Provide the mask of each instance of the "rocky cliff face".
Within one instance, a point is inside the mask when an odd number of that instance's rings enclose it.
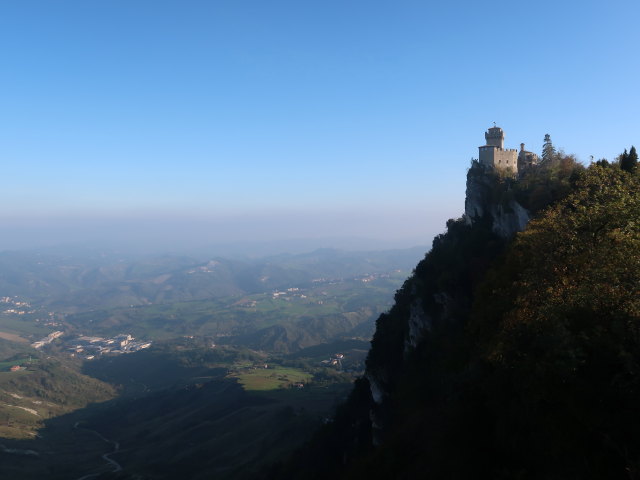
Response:
[[[465,220],[469,226],[485,219],[490,223],[492,231],[504,239],[509,239],[518,232],[523,230],[530,219],[530,213],[509,195],[508,183],[505,183],[507,190],[499,189],[499,178],[480,164],[474,163],[470,169],[467,176],[465,207]]]
[[[423,348],[440,349],[433,337],[445,335],[447,340],[455,336],[451,333],[465,324],[471,308],[474,285],[497,254],[501,252],[506,242],[525,227],[530,218],[529,212],[516,201],[511,191],[511,185],[515,180],[501,178],[475,162],[468,172],[464,215],[462,219],[449,221],[447,225],[448,232],[434,239],[432,250],[416,268],[414,275],[408,279],[396,295],[394,308],[379,318],[367,364],[366,374],[371,394],[370,415],[374,446],[383,443],[385,422],[402,378],[408,370],[415,368],[415,351]]]
[[[365,378],[359,379],[348,400],[320,439],[296,465],[290,478],[310,480],[338,477],[343,478],[422,478],[427,470],[430,478],[476,478],[483,465],[503,462],[502,451],[485,448],[487,433],[496,431],[496,425],[492,423],[492,402],[487,403],[486,392],[496,386],[485,383],[488,374],[484,363],[477,361],[478,343],[475,319],[478,314],[476,292],[483,292],[482,299],[493,298],[494,277],[486,278],[488,269],[500,267],[495,262],[515,234],[525,228],[531,216],[527,208],[537,212],[568,195],[572,188],[572,180],[582,168],[569,158],[560,159],[554,164],[549,164],[522,176],[519,180],[501,176],[475,162],[468,172],[464,215],[460,219],[447,221],[447,232],[435,238],[431,249],[396,294],[393,307],[379,317],[366,364]],[[314,461],[318,451],[331,452],[320,461]],[[463,449],[466,453],[465,461],[460,462],[457,453]],[[305,464],[314,464],[312,471]]]

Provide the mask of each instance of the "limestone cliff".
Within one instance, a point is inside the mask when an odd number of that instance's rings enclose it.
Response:
[[[464,216],[448,221],[446,232],[435,238],[431,249],[396,294],[393,307],[378,318],[367,361],[364,378],[358,381],[346,405],[339,410],[326,434],[297,466],[289,478],[331,478],[351,464],[357,473],[346,473],[343,478],[392,478],[397,468],[408,474],[394,478],[421,478],[422,466],[432,468],[433,478],[451,478],[448,471],[436,472],[433,466],[440,465],[438,445],[466,441],[463,434],[455,438],[443,437],[449,430],[465,432],[465,422],[482,423],[485,416],[476,400],[476,385],[482,385],[483,372],[471,359],[475,340],[468,330],[477,287],[486,281],[486,274],[514,236],[525,228],[531,216],[529,207],[536,213],[571,191],[571,179],[581,167],[561,161],[526,172],[517,179],[474,162],[468,172]],[[473,469],[484,460],[481,440],[466,450],[478,455],[469,457],[464,465],[458,465],[462,471],[469,467],[468,475],[455,478],[473,478]],[[410,467],[393,463],[399,451],[415,463]],[[316,450],[333,452],[321,462],[313,462]],[[363,477],[357,463],[369,455],[371,459]],[[313,464],[314,473],[303,466],[304,461]],[[416,446],[415,438],[422,438],[419,450],[411,450]],[[449,412],[455,412],[452,417],[444,419]],[[475,425],[482,432],[484,427]]]
[[[465,207],[465,219],[468,225],[478,221],[487,220],[493,232],[502,238],[509,239],[518,232],[523,230],[530,219],[530,213],[516,201],[510,193],[509,185],[513,180],[506,178],[501,178],[492,171],[478,163],[474,162],[469,170],[467,177]]]
[[[512,191],[513,184],[516,180],[499,176],[494,171],[474,162],[468,172],[464,215],[462,219],[448,221],[446,233],[435,238],[432,250],[417,267],[414,274],[396,294],[395,304],[389,313],[380,317],[367,364],[366,377],[370,384],[372,401],[371,418],[376,427],[373,431],[379,433],[383,431],[386,401],[393,396],[397,381],[411,360],[412,352],[421,347],[427,336],[433,337],[433,330],[441,331],[465,324],[471,305],[473,288],[476,280],[482,277],[487,266],[502,249],[505,243],[518,232],[524,229],[530,218],[529,212],[516,201]],[[374,443],[379,443],[382,438],[374,438]]]

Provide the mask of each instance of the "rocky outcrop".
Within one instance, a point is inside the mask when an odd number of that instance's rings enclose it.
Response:
[[[506,205],[494,205],[490,208],[489,213],[493,221],[492,227],[492,231],[502,238],[507,239],[511,238],[518,232],[523,231],[530,219],[529,212],[514,200],[510,200]]]
[[[382,387],[382,382],[379,381],[379,376],[372,371],[367,371],[365,376],[368,381],[371,393],[372,399],[375,404],[381,404],[384,398],[385,393]]]
[[[424,333],[431,330],[432,320],[425,312],[423,308],[421,299],[417,298],[410,304],[408,322],[408,332],[405,341],[405,354],[416,347],[418,343],[422,338]]]
[[[482,443],[496,427],[492,422],[493,397],[487,399],[484,379],[492,370],[478,355],[483,355],[482,332],[478,330],[478,315],[485,315],[493,322],[498,322],[491,311],[478,310],[478,300],[494,297],[490,281],[497,281],[493,274],[487,276],[516,234],[525,228],[533,212],[537,212],[568,194],[573,177],[579,174],[578,166],[573,171],[544,168],[517,178],[490,168],[484,168],[475,160],[468,172],[464,216],[448,221],[446,232],[435,237],[431,249],[396,294],[393,307],[378,318],[366,364],[365,374],[350,397],[341,422],[334,425],[335,432],[327,438],[333,448],[338,441],[342,449],[336,452],[333,472],[345,472],[346,457],[362,459],[351,463],[355,473],[344,478],[421,478],[427,466],[432,466],[430,478],[475,478],[473,472],[480,466],[501,460],[502,450],[487,454]],[[458,467],[458,450],[467,449],[467,457],[458,474],[450,475],[453,466]],[[499,377],[495,386],[509,398],[512,386]],[[488,470],[482,478],[496,478],[502,470]],[[442,445],[447,445],[449,456],[441,461]],[[474,441],[469,441],[468,432],[475,432]],[[491,322],[487,328],[491,330],[497,327]],[[316,477],[330,478],[331,474]],[[564,176],[554,179],[559,172]]]
[[[475,162],[468,172],[464,217],[459,220],[450,220],[447,224],[447,233],[435,238],[432,250],[416,268],[414,275],[408,279],[396,295],[394,308],[379,318],[367,363],[366,374],[372,400],[369,415],[373,435],[372,442],[378,446],[382,441],[387,420],[389,403],[393,401],[398,382],[413,362],[412,353],[419,349],[427,339],[448,329],[453,332],[466,323],[471,306],[474,279],[481,278],[486,267],[499,252],[503,245],[518,232],[524,229],[530,218],[529,212],[517,202],[513,191],[515,179],[501,176]],[[431,342],[429,349],[441,348]],[[452,338],[456,333],[448,333],[448,338]]]
[[[523,230],[530,219],[530,213],[516,201],[510,194],[509,184],[513,180],[500,178],[497,174],[476,162],[474,162],[467,175],[465,207],[465,213],[464,217],[467,224],[471,225],[479,221],[488,221],[493,232],[505,240],[512,237],[518,232]]]

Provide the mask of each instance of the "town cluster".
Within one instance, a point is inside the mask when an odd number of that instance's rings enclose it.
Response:
[[[372,273],[374,274],[369,274],[355,277],[355,279],[360,281],[364,283],[368,283],[379,279],[386,279],[391,277],[392,276],[388,273]],[[394,273],[399,273],[402,271],[400,270],[394,270]]]
[[[282,298],[289,301],[291,296],[297,296],[303,299],[307,298],[307,296],[300,292],[300,288],[296,287],[292,287],[285,290],[286,291],[281,291],[277,290],[272,293],[272,298],[276,299],[277,298]]]
[[[91,360],[104,354],[116,354],[132,353],[150,347],[153,343],[150,341],[137,341],[131,334],[119,334],[109,338],[94,336],[76,336],[65,341],[65,347],[71,356],[77,356],[87,360]],[[44,346],[49,344],[54,340],[64,335],[64,331],[55,331],[38,341],[32,343],[31,346],[36,349],[40,349]]]
[[[24,301],[17,300],[17,298],[5,296],[6,297],[0,297],[0,303],[4,303],[11,307],[2,310],[3,313],[8,314],[12,314],[23,315],[29,313],[35,313],[35,310],[28,310],[31,306],[28,302]]]
[[[150,341],[136,341],[132,335],[128,334],[119,334],[113,337],[107,338],[92,336],[83,336],[77,337],[67,342],[67,349],[72,356],[80,356],[87,360],[91,360],[98,356],[105,354],[117,354],[132,353],[150,347],[153,343]]]
[[[328,360],[322,360],[321,363],[324,364],[329,364],[338,367],[340,370],[342,367],[342,361],[345,357],[345,355],[341,353],[336,353],[331,356]]]
[[[5,296],[0,298],[0,304],[5,304],[5,306],[0,307],[0,313],[11,316],[16,315],[20,316],[31,315],[27,318],[34,319],[35,323],[41,323],[46,326],[54,327],[58,327],[62,325],[62,323],[56,319],[61,315],[54,312],[45,311],[42,309],[32,308],[31,303],[19,299],[15,296],[13,297]],[[44,318],[32,318],[34,314],[39,316],[43,314]]]
[[[42,339],[38,341],[32,343],[31,346],[36,349],[38,349],[44,346],[50,344],[54,339],[58,338],[64,334],[64,332],[62,331],[56,331],[51,333]]]

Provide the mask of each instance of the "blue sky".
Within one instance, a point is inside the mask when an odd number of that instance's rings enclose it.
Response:
[[[590,156],[611,158],[638,141],[640,107],[637,21],[640,9],[636,2],[554,1],[525,2],[331,1],[141,1],[19,1],[0,3],[0,153],[4,181],[0,193],[0,249],[99,239],[156,243],[163,237],[167,246],[198,245],[241,240],[354,237],[383,239],[394,245],[429,244],[432,236],[463,211],[465,171],[494,120],[506,131],[506,145],[514,149],[522,142],[539,152],[545,132],[551,134],[554,144],[588,163]]]

